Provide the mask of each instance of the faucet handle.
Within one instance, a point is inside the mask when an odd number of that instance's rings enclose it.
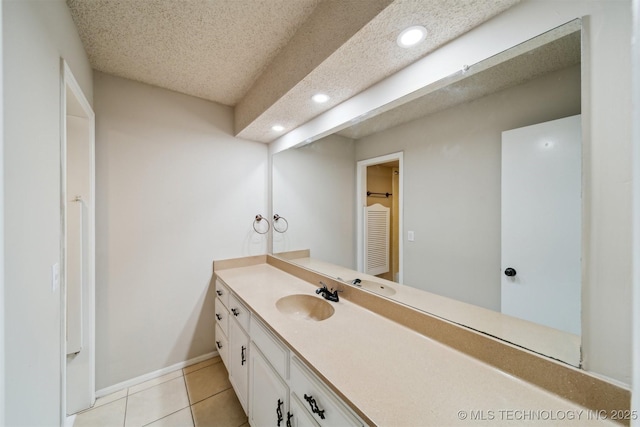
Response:
[[[325,292],[328,292],[327,286],[321,281],[320,280],[319,284],[323,286],[317,289],[316,290],[316,294],[320,294],[323,293],[323,296]]]

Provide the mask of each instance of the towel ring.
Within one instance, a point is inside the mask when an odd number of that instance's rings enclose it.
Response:
[[[253,227],[255,231],[259,234],[267,234],[270,228],[270,225],[268,220],[261,215],[257,214],[253,223]],[[259,231],[257,227],[257,225],[263,220],[267,223],[267,227],[265,231]]]
[[[273,227],[276,232],[283,233],[287,231],[288,229],[288,222],[285,218],[280,216],[276,213],[273,218]],[[278,229],[276,226],[279,220],[285,221],[284,222],[285,226]]]

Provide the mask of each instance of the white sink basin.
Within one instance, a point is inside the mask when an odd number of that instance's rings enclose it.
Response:
[[[291,316],[297,318],[316,321],[322,321],[332,316],[335,311],[334,307],[327,301],[316,296],[304,294],[294,294],[279,299],[276,303],[276,307],[280,312]]]

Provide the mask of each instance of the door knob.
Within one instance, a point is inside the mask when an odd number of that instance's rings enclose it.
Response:
[[[504,272],[505,275],[509,277],[513,277],[516,276],[517,273],[515,269],[511,268],[506,268]]]

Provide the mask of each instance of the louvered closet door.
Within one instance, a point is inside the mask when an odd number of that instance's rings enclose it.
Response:
[[[372,275],[377,275],[385,273],[389,271],[390,214],[390,209],[379,204],[365,207],[364,214],[365,218],[364,222],[365,228],[365,273]]]

